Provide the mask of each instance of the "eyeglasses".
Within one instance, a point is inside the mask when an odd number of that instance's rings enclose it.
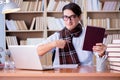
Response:
[[[73,20],[77,17],[77,15],[73,15],[69,16],[64,15],[63,18],[64,21],[67,21],[68,19]]]

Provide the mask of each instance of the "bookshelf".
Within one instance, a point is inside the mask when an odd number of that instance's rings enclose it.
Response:
[[[120,39],[120,23],[119,25],[120,19],[120,1],[118,0],[97,0],[94,2],[92,2],[93,0],[86,0],[86,1],[85,5],[87,5],[90,7],[85,6],[86,9],[86,19],[85,17],[87,25],[91,25],[101,27],[99,26],[106,28],[106,34],[110,36],[111,36],[110,41],[108,41],[109,39],[106,40],[105,44],[111,43],[111,42],[114,38],[119,39]],[[90,2],[88,1],[91,1],[91,4],[87,4]],[[118,35],[117,36],[117,37],[114,36]],[[98,5],[95,5],[96,4]],[[94,8],[95,7],[97,8]]]
[[[12,0],[14,1],[20,6],[21,10],[18,12],[11,13],[7,14],[5,14],[5,19],[9,21],[13,21],[11,22],[14,23],[17,28],[16,30],[16,28],[12,30],[9,30],[7,24],[6,27],[6,37],[11,37],[11,40],[16,41],[17,41],[18,45],[22,44],[23,45],[28,43],[26,41],[29,37],[29,39],[32,38],[45,38],[46,36],[46,26],[44,25],[45,19],[44,20],[45,16],[45,5],[44,1],[46,0]],[[50,62],[47,62],[47,60],[51,61],[48,59],[48,55],[45,55],[42,57],[41,58],[43,64],[48,64],[49,66]],[[20,29],[23,28],[24,25],[21,24],[20,26],[19,24],[21,20],[24,21],[25,25],[26,25],[27,29]],[[13,40],[12,37],[16,37],[16,40]],[[8,48],[7,45],[6,48]],[[15,45],[17,44],[12,44]],[[17,23],[17,27],[16,25]],[[12,25],[11,27],[13,27]]]
[[[21,19],[26,25],[27,29],[23,29],[9,30],[6,25],[6,36],[16,36],[18,44],[19,46],[21,43],[21,41],[26,41],[28,37],[29,38],[46,38],[48,37],[55,32],[61,30],[59,29],[53,29],[55,28],[54,26],[51,30],[50,28],[49,21],[51,21],[47,18],[49,17],[56,20],[61,20],[62,16],[62,14],[61,10],[63,6],[64,5],[70,2],[74,2],[78,4],[81,8],[83,12],[82,17],[84,26],[88,25],[89,23],[88,19],[99,19],[97,20],[106,19],[107,17],[108,22],[106,23],[109,23],[108,26],[102,26],[106,28],[106,34],[109,34],[113,36],[113,34],[119,34],[120,32],[120,10],[102,10],[101,6],[102,7],[103,7],[105,3],[105,1],[120,1],[118,0],[84,0],[12,0],[14,1],[21,7],[21,11],[18,12],[5,14],[5,19],[8,20],[13,20],[13,22],[18,23],[20,23]],[[88,10],[87,7],[87,1],[91,1],[89,6],[92,6],[92,3],[96,4],[95,3],[96,1],[100,1],[99,7],[97,11],[96,9],[91,10],[93,9]],[[44,60],[43,60],[45,64],[49,64],[51,62],[46,62],[49,61],[50,61],[48,57],[52,55],[46,56],[45,54],[44,58],[47,58],[45,62]],[[119,22],[115,24],[116,21],[113,19],[117,19],[118,21],[116,22]],[[57,23],[57,21],[54,22]],[[95,4],[94,6],[96,6]],[[53,25],[55,25],[54,23]],[[63,23],[62,25],[64,25]],[[117,24],[119,25],[116,25]]]

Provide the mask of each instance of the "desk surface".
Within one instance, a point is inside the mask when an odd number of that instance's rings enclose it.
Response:
[[[90,80],[96,80],[94,79],[100,80],[105,78],[105,80],[109,79],[110,80],[114,80],[112,79],[116,80],[120,80],[120,73],[116,73],[108,71],[102,72],[96,72],[95,67],[89,66],[81,66],[81,67],[73,69],[58,69],[50,70],[42,71],[26,70],[16,70],[13,72],[11,72],[7,71],[7,72],[2,70],[1,72],[0,70],[0,77],[4,79],[2,80],[9,80],[15,78],[15,80],[22,78],[23,78],[23,80],[27,78],[30,78],[30,80],[37,80],[38,77],[38,79],[43,78],[47,78],[43,80],[51,80],[49,79],[54,80],[54,79],[57,80],[61,80],[59,79],[63,80],[67,80],[64,78],[67,78],[68,80],[68,78],[72,80],[72,78],[78,80],[81,78],[83,79],[81,80],[88,80],[92,79]],[[36,78],[37,79],[32,79],[32,78]]]

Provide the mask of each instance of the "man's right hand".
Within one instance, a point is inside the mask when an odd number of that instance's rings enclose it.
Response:
[[[66,40],[63,40],[62,39],[54,41],[54,43],[55,47],[62,48],[64,48],[66,43]]]

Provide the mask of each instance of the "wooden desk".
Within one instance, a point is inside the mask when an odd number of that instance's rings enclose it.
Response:
[[[40,71],[24,70],[15,70],[15,72],[10,72],[0,71],[0,80],[120,80],[120,73],[115,73],[107,71],[105,72],[97,72],[95,71],[95,67],[85,66],[80,67],[75,69],[56,69],[54,70]]]

